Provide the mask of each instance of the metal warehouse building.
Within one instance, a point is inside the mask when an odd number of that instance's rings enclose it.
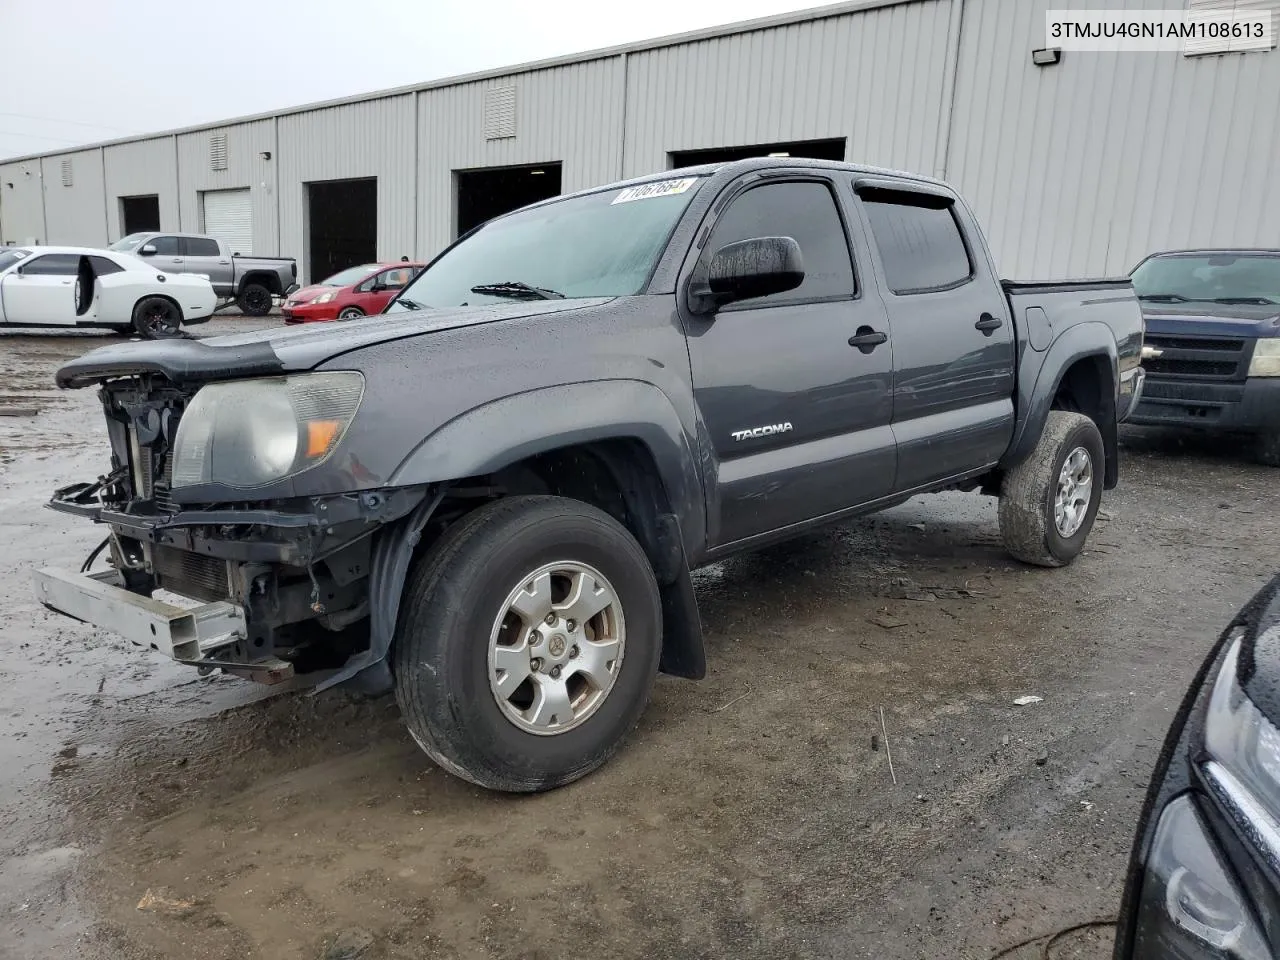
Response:
[[[1191,245],[1275,245],[1280,242],[1280,51],[1231,52],[1222,41],[1164,53],[1063,53],[1059,62],[1036,65],[1031,51],[1043,47],[1046,8],[1105,6],[1097,0],[863,0],[571,57],[0,164],[0,240],[101,245],[139,229],[204,231],[223,236],[240,253],[295,255],[307,281],[355,261],[431,256],[472,224],[530,200],[689,163],[771,152],[839,158],[936,175],[950,180],[975,205],[1005,276],[1045,279],[1124,272],[1151,249]],[[1156,0],[1145,7],[1243,8],[1280,10],[1280,0]]]

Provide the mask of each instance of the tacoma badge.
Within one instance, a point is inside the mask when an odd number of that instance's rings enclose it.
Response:
[[[786,433],[793,430],[793,425],[789,422],[767,425],[750,429],[733,431],[731,435],[737,441]]]

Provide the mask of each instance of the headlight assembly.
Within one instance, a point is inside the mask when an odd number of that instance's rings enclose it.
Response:
[[[1248,374],[1252,377],[1280,377],[1280,338],[1257,339]]]
[[[333,292],[326,292],[309,301],[314,304],[321,304],[330,302],[335,298],[336,294]]]
[[[323,462],[337,446],[355,414],[361,400],[364,383],[362,375],[355,372],[324,372],[207,384],[198,391],[181,418],[174,445],[172,483],[175,489],[213,483],[249,489],[292,476]]]

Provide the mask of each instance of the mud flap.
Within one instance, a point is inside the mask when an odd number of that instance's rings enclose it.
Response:
[[[347,681],[352,689],[371,694],[380,694],[391,690],[394,684],[387,658],[394,635],[403,588],[412,557],[424,527],[444,497],[447,487],[441,487],[434,495],[424,501],[403,521],[384,531],[373,544],[369,586],[370,622],[370,641],[367,649],[351,657],[343,667],[315,687],[312,692],[317,693]]]
[[[663,618],[663,639],[659,668],[662,673],[689,679],[703,679],[706,674],[706,662],[700,616],[689,570],[686,565],[672,583],[660,585],[660,594]]]

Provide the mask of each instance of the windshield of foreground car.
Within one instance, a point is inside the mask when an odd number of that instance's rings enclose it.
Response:
[[[106,247],[109,251],[126,252],[132,251],[140,246],[147,234],[131,234]]]
[[[545,204],[493,220],[444,254],[409,284],[385,312],[482,304],[511,300],[521,287],[553,292],[568,299],[635,295],[642,290],[678,220],[701,182],[692,177],[627,188],[617,188]]]
[[[31,251],[23,248],[4,248],[0,250],[0,272],[4,271],[30,255]]]
[[[1191,256],[1173,255],[1153,257],[1139,266],[1132,274],[1132,281],[1139,298],[1160,302],[1197,301],[1251,304],[1280,304],[1280,256],[1240,254],[1206,254]]]
[[[349,268],[333,275],[322,281],[318,285],[324,286],[341,287],[357,283],[379,268],[379,264],[366,264]]]

